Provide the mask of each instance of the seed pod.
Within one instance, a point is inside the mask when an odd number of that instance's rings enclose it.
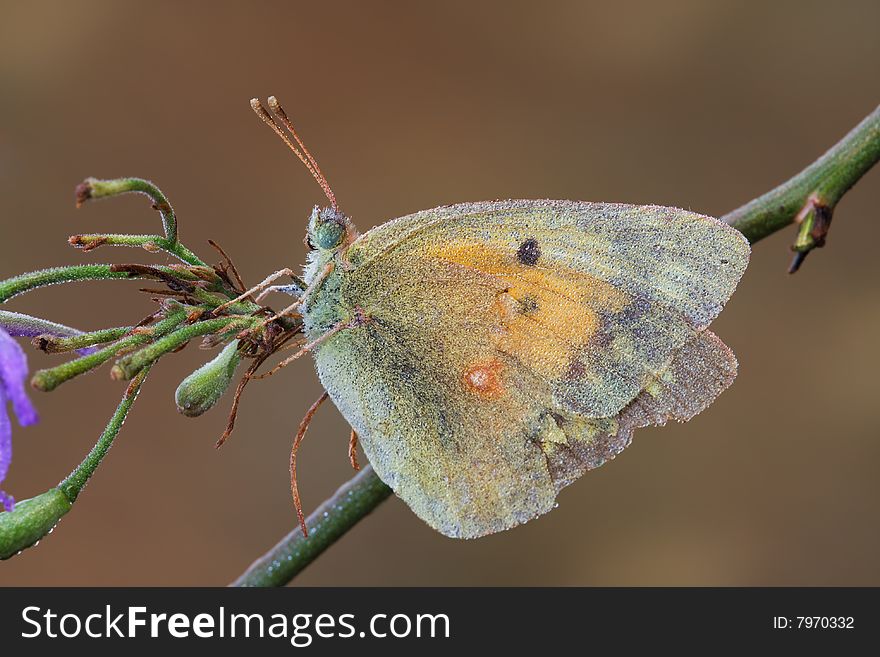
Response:
[[[228,388],[241,359],[238,352],[238,341],[234,340],[224,348],[219,355],[199,368],[183,380],[176,391],[175,398],[179,412],[189,417],[195,417],[199,416],[214,406]]]

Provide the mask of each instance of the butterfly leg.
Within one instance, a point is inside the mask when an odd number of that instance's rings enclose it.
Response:
[[[308,532],[305,521],[298,489],[296,474],[296,462],[297,452],[302,441],[314,416],[318,409],[328,397],[328,393],[325,390],[321,395],[310,407],[303,418],[300,424],[292,446],[290,460],[291,490],[298,520],[304,537],[308,539]]]
[[[320,273],[306,288],[295,302],[266,320],[263,324],[264,326],[291,313],[296,312],[299,308],[305,304],[327,277],[334,270],[334,263],[330,262],[322,269]]]
[[[278,292],[299,298],[301,297],[306,287],[296,282],[289,285],[271,285],[260,293],[256,298],[256,303],[260,303],[265,297],[272,293]]]
[[[227,308],[246,299],[253,294],[266,289],[276,280],[285,276],[291,277],[296,280],[296,276],[292,269],[285,268],[270,275],[260,283],[237,297],[222,304],[213,311],[215,314],[221,312]]]
[[[307,343],[291,356],[287,358],[270,370],[253,378],[261,379],[270,377],[275,373],[301,357],[341,331],[358,327],[371,320],[361,309],[355,309],[355,314],[353,318],[347,321],[340,321],[319,337]]]
[[[270,323],[279,319],[290,315],[298,311],[298,310],[302,304],[302,295],[296,301],[267,319],[260,326],[264,327]]]
[[[353,428],[351,431],[348,450],[350,463],[355,471],[359,471],[360,467],[357,460],[357,454],[358,436],[355,430]]]

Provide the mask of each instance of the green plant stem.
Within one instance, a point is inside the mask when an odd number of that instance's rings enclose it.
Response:
[[[171,244],[178,243],[178,228],[176,218],[172,206],[162,191],[151,182],[140,178],[123,178],[104,180],[89,178],[77,187],[76,191],[77,207],[83,204],[86,200],[109,197],[127,193],[140,193],[151,199],[153,206],[160,214],[166,238]],[[206,264],[200,261],[199,264]]]
[[[0,282],[0,303],[4,303],[17,295],[39,288],[56,284],[80,281],[139,278],[126,272],[117,272],[111,271],[111,265],[103,264],[96,265],[82,265],[52,268],[26,273]]]
[[[274,547],[251,565],[232,585],[243,587],[283,586],[378,505],[391,495],[391,489],[382,482],[368,465],[358,474],[336,491],[334,495],[315,510],[307,519],[309,538],[304,538],[298,525]]]
[[[238,331],[244,328],[255,325],[261,319],[225,316],[221,318],[206,320],[184,326],[168,334],[145,347],[120,359],[112,368],[111,375],[116,379],[130,379],[145,367],[153,363],[165,354],[176,350],[182,347],[193,338],[220,332]]]
[[[722,219],[742,232],[752,244],[792,223],[814,192],[821,194],[824,201],[834,206],[846,191],[880,159],[880,106],[828,152],[798,175],[769,192],[726,215]],[[327,500],[309,518],[308,523],[320,522],[321,532],[304,540],[297,527],[266,554],[255,561],[232,586],[281,586],[286,584],[346,532],[390,495],[390,491],[369,466]]]
[[[106,455],[122,427],[127,416],[149,372],[150,366],[145,366],[130,383],[120,403],[97,442],[85,458],[58,486],[71,504],[75,501]]]
[[[46,392],[52,391],[63,383],[73,378],[98,367],[122,352],[134,349],[168,333],[185,320],[187,313],[183,311],[175,311],[162,320],[142,332],[129,335],[92,354],[69,361],[55,367],[41,370],[34,373],[31,384],[34,388]]]
[[[754,243],[792,223],[813,195],[829,208],[833,208],[844,194],[880,159],[880,107],[878,107],[821,157],[797,175],[774,189],[725,215],[721,219],[741,231],[750,242]]]
[[[26,273],[15,277],[0,281],[0,303],[5,303],[17,295],[40,288],[57,284],[81,281],[106,280],[155,279],[148,273],[137,273],[129,271],[120,271],[114,270],[115,265],[105,264],[94,264],[57,267]],[[173,278],[184,278],[196,281],[201,279],[183,270],[165,266],[156,266],[151,269]]]
[[[34,341],[40,349],[48,353],[61,353],[119,340],[131,331],[133,326],[102,329],[92,332],[82,333],[68,337],[59,338],[52,335],[39,335]]]
[[[111,447],[127,416],[150,369],[145,367],[129,385],[121,401],[96,444],[85,458],[58,486],[32,498],[20,501],[12,512],[0,512],[0,559],[7,559],[36,544],[54,529],[60,519],[69,512],[73,504]]]
[[[71,245],[89,251],[101,246],[122,246],[140,248],[150,251],[162,250],[176,257],[185,263],[195,266],[207,266],[205,262],[179,241],[174,242],[164,237],[157,235],[100,234],[84,234],[70,237],[69,241]]]

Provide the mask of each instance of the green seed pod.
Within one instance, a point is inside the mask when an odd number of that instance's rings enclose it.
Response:
[[[224,348],[219,355],[196,370],[182,381],[176,391],[175,398],[179,412],[189,417],[195,417],[199,416],[214,406],[228,388],[241,359],[238,353],[238,341],[234,340]]]
[[[21,551],[38,543],[41,538],[50,533],[58,522],[71,508],[71,503],[60,489],[54,488],[33,498],[18,502],[13,511],[0,513],[0,560],[9,558]]]

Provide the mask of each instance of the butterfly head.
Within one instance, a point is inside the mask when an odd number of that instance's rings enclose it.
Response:
[[[326,250],[334,250],[349,244],[356,238],[357,232],[351,220],[337,208],[331,207],[320,208],[315,205],[308,223],[307,242],[313,249]]]

